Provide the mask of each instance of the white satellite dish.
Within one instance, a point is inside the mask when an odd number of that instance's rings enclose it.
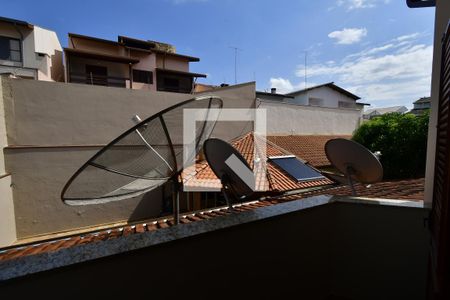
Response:
[[[366,148],[357,142],[341,138],[329,140],[325,145],[325,152],[328,159],[332,164],[335,167],[346,176],[353,195],[356,196],[356,192],[353,183],[354,180],[364,184],[368,184],[381,181],[383,176],[383,168],[380,162],[376,156]]]

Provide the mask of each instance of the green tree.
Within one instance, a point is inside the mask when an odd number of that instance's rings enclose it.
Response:
[[[384,179],[402,179],[423,177],[425,173],[426,153],[429,113],[428,112],[420,116],[416,116],[412,114],[389,113],[375,118],[361,125],[355,132],[352,139],[357,142],[363,145],[372,151],[381,151],[381,161],[384,171]]]

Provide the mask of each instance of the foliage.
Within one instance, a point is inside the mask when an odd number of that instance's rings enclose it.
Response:
[[[352,139],[357,142],[363,145],[372,151],[381,151],[381,160],[384,170],[384,179],[402,179],[423,177],[425,173],[426,153],[429,113],[427,112],[419,117],[411,114],[390,113],[374,118],[360,126],[355,132]]]

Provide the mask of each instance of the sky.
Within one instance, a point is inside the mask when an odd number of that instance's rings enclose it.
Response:
[[[256,81],[258,91],[268,91],[275,86],[280,94],[305,88],[305,55],[306,59],[306,87],[331,81],[361,97],[361,102],[370,103],[372,108],[399,105],[412,106],[412,102],[421,97],[430,95],[434,21],[435,8],[409,9],[404,0],[239,0],[135,0],[119,1],[113,0],[41,1],[1,0],[1,16],[19,19],[56,32],[63,47],[67,46],[67,32],[76,33],[114,40],[120,35],[165,42],[175,45],[178,53],[200,57],[200,62],[191,63],[190,71],[208,74],[207,79],[198,79],[199,83],[214,84]]]

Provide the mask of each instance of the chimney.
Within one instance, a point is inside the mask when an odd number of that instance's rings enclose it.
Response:
[[[276,88],[271,88],[271,92],[272,94],[276,94]]]

